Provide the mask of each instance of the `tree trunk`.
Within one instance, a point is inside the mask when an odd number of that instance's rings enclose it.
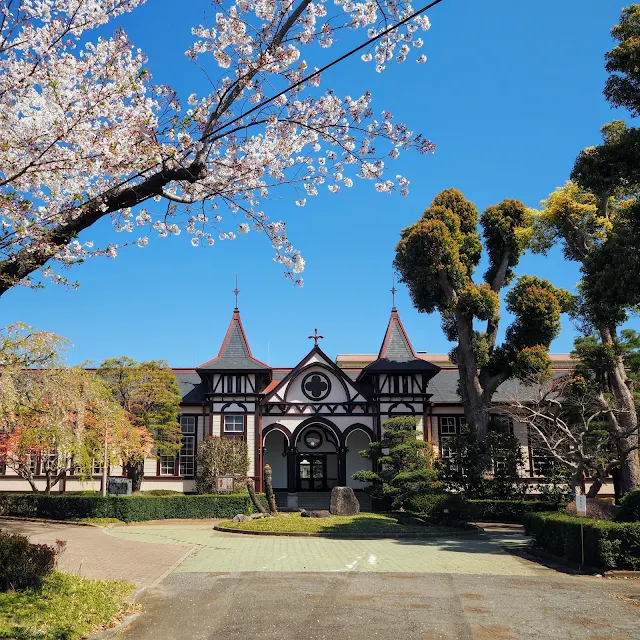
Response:
[[[134,460],[127,462],[124,466],[124,472],[126,477],[132,480],[132,492],[140,491],[144,474],[144,460]]]
[[[620,439],[620,447],[625,452],[629,452],[620,470],[620,491],[623,495],[640,487],[640,462],[638,456],[638,420],[633,393],[628,385],[628,378],[622,357],[618,356],[615,363],[609,370],[609,383],[616,402],[616,407],[619,412],[617,419],[620,432],[628,435]],[[614,347],[616,342],[615,337],[608,327],[600,327],[599,331],[603,345]]]
[[[272,469],[267,463],[264,467],[264,479],[265,491],[267,499],[269,510],[273,515],[278,513],[275,497],[273,490],[272,475]]]
[[[595,498],[603,485],[603,483],[600,478],[597,477],[592,480],[592,484],[589,490],[586,495],[587,498]]]
[[[254,482],[252,478],[248,478],[246,483],[248,492],[253,504],[259,513],[266,513],[266,510],[255,494]]]
[[[479,441],[483,441],[487,437],[489,421],[489,405],[491,401],[491,396],[484,393],[479,379],[477,363],[473,346],[473,332],[472,319],[457,311],[456,316],[456,324],[458,335],[458,345],[456,349],[456,357],[459,373],[459,391],[464,409],[468,428],[471,434]]]

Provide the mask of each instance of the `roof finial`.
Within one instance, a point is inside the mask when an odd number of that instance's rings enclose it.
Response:
[[[394,310],[396,309],[395,300],[395,295],[397,291],[395,287],[395,271],[392,275],[392,289],[390,290],[392,294],[392,309]]]
[[[308,336],[309,339],[314,339],[315,344],[314,345],[316,348],[318,345],[318,340],[320,339],[324,339],[324,336],[318,334],[317,328],[313,330],[315,331],[314,335]]]
[[[238,288],[238,277],[236,273],[235,280],[235,288],[233,292],[235,295],[235,305],[236,311],[238,308],[238,295],[240,292]]]

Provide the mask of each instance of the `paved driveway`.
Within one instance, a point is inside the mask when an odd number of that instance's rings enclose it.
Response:
[[[633,588],[640,593],[639,586],[614,584],[601,579],[548,576],[503,576],[427,573],[346,572],[316,573],[245,572],[239,573],[175,573],[148,592],[143,599],[144,613],[117,638],[124,640],[251,640],[259,638],[263,640],[430,640],[434,639],[463,640],[624,640],[637,640],[640,636],[640,608],[622,597]]]
[[[513,536],[500,534],[470,538],[432,539],[424,540],[403,539],[360,540],[256,536],[218,533],[209,527],[187,526],[138,525],[114,528],[109,531],[110,535],[129,541],[188,546],[197,545],[197,551],[175,570],[186,573],[211,572],[344,572],[410,572],[507,575],[535,575],[541,571],[539,565],[522,560],[505,552],[501,545],[514,542]],[[523,539],[516,537],[516,542]]]

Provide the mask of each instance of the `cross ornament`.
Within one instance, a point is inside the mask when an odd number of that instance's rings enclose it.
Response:
[[[315,328],[314,330],[315,334],[307,337],[310,339],[314,339],[314,346],[318,347],[318,340],[320,339],[324,339],[324,336],[318,334],[317,328]]]
[[[395,286],[395,274],[393,274],[392,279],[392,289],[390,290],[392,294],[392,306],[395,310],[395,295],[397,291],[396,287]]]
[[[234,295],[235,293],[235,304],[236,310],[238,307],[238,295],[240,292],[240,290],[238,288],[238,278],[236,273],[236,280],[235,278],[236,285],[234,290],[233,291]]]

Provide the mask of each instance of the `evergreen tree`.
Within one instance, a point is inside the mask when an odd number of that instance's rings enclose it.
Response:
[[[371,442],[366,450],[359,452],[361,456],[372,461],[375,471],[359,471],[352,475],[355,480],[372,483],[370,491],[373,497],[389,497],[393,499],[393,507],[399,507],[415,495],[436,491],[441,486],[437,481],[437,474],[433,467],[433,450],[430,444],[419,438],[420,432],[416,431],[417,420],[412,417],[399,417],[389,419],[382,424],[383,432],[381,440],[377,442]]]
[[[506,297],[506,307],[516,318],[507,329],[504,344],[497,345],[500,318],[501,292],[514,280],[514,269],[533,238],[534,215],[521,202],[509,199],[487,208],[479,219],[477,208],[456,189],[448,189],[438,194],[417,223],[403,230],[396,251],[395,265],[408,287],[415,307],[422,313],[440,313],[445,334],[455,345],[450,357],[458,366],[460,376],[459,389],[469,430],[481,449],[487,434],[493,395],[501,383],[512,377],[529,382],[551,374],[549,346],[560,330],[560,316],[571,304],[570,294],[535,276],[521,276]],[[475,282],[473,276],[482,254],[481,235],[490,261],[482,283]],[[478,322],[486,322],[484,331],[475,330]]]
[[[586,334],[596,336],[599,345],[583,343],[582,347],[599,350],[598,359],[606,371],[606,386],[600,390],[611,395],[611,421],[617,415],[614,427],[622,438],[621,445],[625,451],[620,480],[622,493],[640,487],[640,462],[638,458],[638,419],[629,372],[626,367],[620,327],[640,305],[640,211],[640,129],[618,119],[602,127],[603,144],[583,150],[577,157],[569,182],[550,195],[540,218],[538,248],[543,252],[556,243],[562,246],[565,257],[580,264],[582,276],[579,286],[579,302],[574,313],[582,324]],[[640,115],[640,5],[635,4],[622,10],[620,23],[612,29],[612,35],[617,44],[606,56],[606,69],[610,74],[603,93],[613,106],[628,108],[632,118]]]

